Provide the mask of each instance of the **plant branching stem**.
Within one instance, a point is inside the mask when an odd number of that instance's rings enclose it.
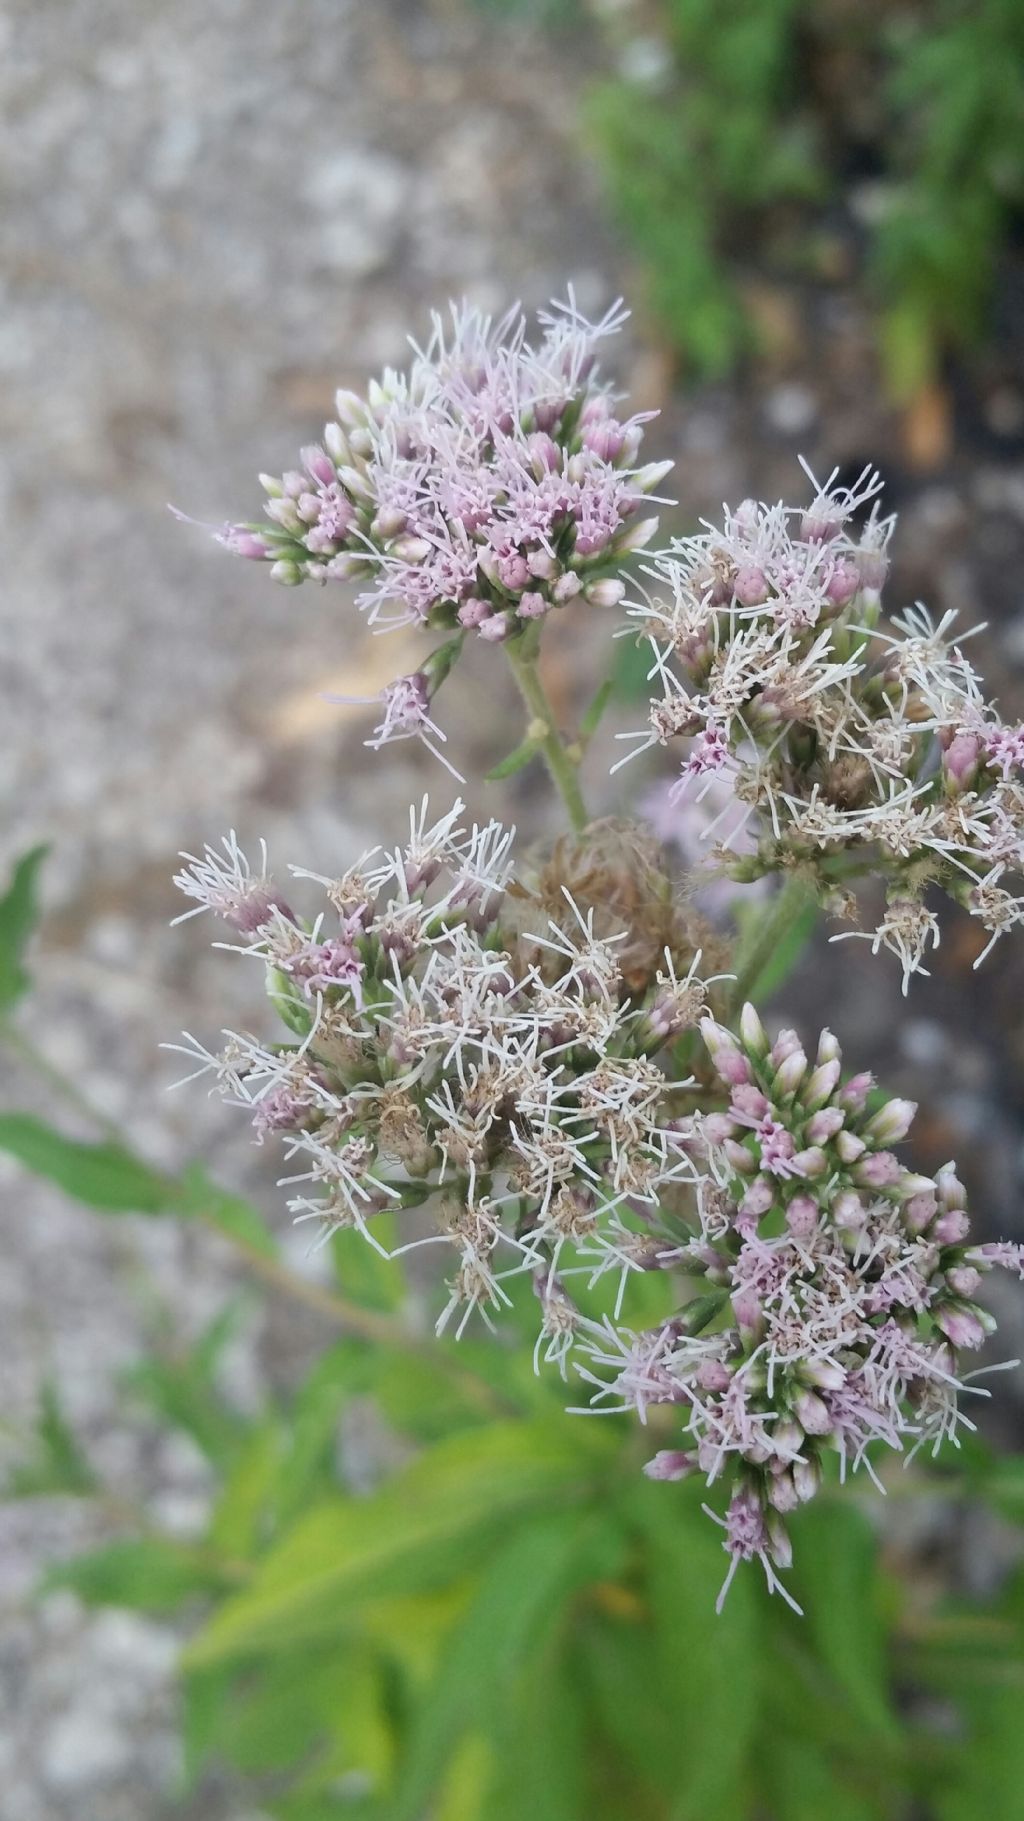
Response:
[[[778,945],[793,921],[815,901],[813,892],[803,878],[792,873],[767,907],[757,926],[756,938],[748,945],[743,944],[736,980],[731,995],[733,1010],[738,1009],[750,995],[759,977],[772,958]]]

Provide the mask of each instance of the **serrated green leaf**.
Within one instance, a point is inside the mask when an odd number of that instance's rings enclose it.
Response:
[[[192,1596],[211,1593],[229,1584],[229,1578],[207,1554],[156,1536],[115,1542],[50,1568],[42,1579],[41,1592],[48,1592],[58,1588],[71,1588],[86,1604],[119,1606],[158,1612],[174,1611]]]
[[[556,1423],[503,1423],[451,1437],[423,1454],[370,1498],[327,1500],[306,1515],[262,1563],[247,1590],[226,1604],[190,1649],[190,1661],[197,1666],[282,1646],[296,1639],[329,1635],[342,1616],[375,1598],[404,1595],[437,1585],[485,1555],[502,1523],[513,1514],[547,1502],[579,1500],[607,1461],[608,1442],[565,1419]]]
[[[30,980],[24,965],[24,954],[37,921],[37,883],[41,865],[49,850],[46,845],[39,845],[29,851],[16,863],[8,889],[0,901],[0,1014],[8,1012],[28,990]]]
[[[45,1122],[29,1114],[0,1114],[0,1149],[13,1156],[33,1173],[54,1183],[72,1198],[92,1208],[111,1213],[156,1213],[166,1211],[173,1205],[174,1184],[151,1169],[126,1149],[113,1142],[88,1143],[70,1139]]]

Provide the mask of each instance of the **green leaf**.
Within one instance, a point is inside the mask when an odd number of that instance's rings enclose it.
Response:
[[[220,1571],[215,1562],[203,1553],[156,1536],[113,1543],[50,1568],[42,1579],[42,1592],[68,1587],[89,1605],[111,1605],[169,1613],[183,1604],[188,1598],[220,1589],[228,1583],[228,1577]]]
[[[792,1522],[795,1566],[790,1580],[806,1615],[804,1622],[821,1669],[832,1678],[836,1696],[858,1720],[863,1734],[872,1734],[891,1745],[899,1745],[901,1731],[890,1700],[885,1617],[882,1604],[883,1590],[877,1574],[877,1549],[870,1523],[849,1502],[823,1498]]]
[[[46,845],[39,845],[28,852],[17,862],[7,891],[0,901],[0,1014],[9,1011],[29,988],[30,980],[24,966],[24,954],[37,920],[37,884],[40,867],[49,850]]]
[[[736,910],[741,935],[732,961],[738,982],[737,995],[755,1002],[762,1002],[784,984],[799,960],[816,927],[818,916],[817,900],[812,889],[793,876],[768,903],[738,902]]]
[[[425,1810],[455,1740],[477,1724],[485,1733],[502,1721],[520,1677],[529,1679],[540,1643],[558,1624],[567,1601],[578,1588],[600,1575],[614,1574],[620,1566],[624,1540],[621,1529],[589,1512],[563,1511],[535,1519],[495,1553],[437,1671],[428,1698],[418,1712],[397,1789],[389,1802],[390,1821],[416,1821]]]
[[[338,1286],[350,1300],[364,1307],[387,1312],[399,1309],[405,1297],[406,1287],[401,1264],[383,1256],[355,1229],[337,1231],[330,1240],[330,1251]],[[374,1216],[373,1229],[376,1238],[386,1252],[398,1244],[397,1224],[393,1213],[386,1210]]]
[[[934,1798],[937,1821],[977,1821],[984,1816],[996,1821],[1019,1812],[1024,1776],[1024,1727],[1021,1722],[1024,1680],[1018,1664],[1016,1677],[1002,1685],[973,1687],[968,1683],[962,1691],[968,1716],[968,1733],[958,1752],[952,1775],[937,1788]]]
[[[764,1788],[771,1802],[772,1821],[844,1821],[884,1821],[893,1811],[890,1803],[883,1798],[884,1805],[840,1782],[830,1756],[813,1742],[788,1733],[774,1733],[766,1743],[763,1760]]]
[[[225,1605],[188,1653],[193,1665],[204,1665],[331,1633],[342,1616],[375,1598],[407,1594],[438,1585],[485,1555],[501,1525],[515,1513],[558,1500],[578,1499],[606,1461],[608,1443],[564,1419],[553,1424],[508,1422],[454,1436],[427,1451],[370,1498],[329,1499],[309,1512],[266,1558],[246,1591]]]
[[[615,699],[631,703],[648,699],[651,693],[652,654],[648,640],[632,637],[619,639],[616,644],[611,686]]]
[[[51,1383],[44,1383],[40,1392],[40,1412],[34,1435],[34,1458],[13,1469],[3,1490],[4,1497],[24,1497],[54,1495],[86,1496],[96,1491],[98,1482],[60,1408],[56,1387]]]
[[[230,1468],[212,1516],[207,1540],[211,1547],[229,1557],[247,1559],[259,1550],[266,1540],[285,1454],[285,1442],[282,1425],[270,1419],[254,1429],[239,1450]]]
[[[648,1687],[673,1690],[671,1740],[665,1743],[676,1765],[670,1814],[673,1821],[746,1821],[752,1770],[751,1757],[761,1698],[756,1584],[751,1573],[737,1575],[722,1613],[716,1618],[714,1607],[726,1563],[719,1532],[698,1506],[688,1487],[674,1496],[659,1484],[634,1488],[628,1510],[637,1525],[644,1549],[644,1580],[653,1633]]]
[[[580,742],[585,746],[594,735],[616,688],[616,677],[609,677],[598,688],[585,711],[580,723],[579,730]]]
[[[528,735],[512,752],[484,774],[487,781],[498,781],[511,777],[525,768],[541,752],[543,741]]]
[[[219,1357],[236,1324],[238,1305],[228,1305],[190,1349],[149,1354],[124,1374],[124,1383],[168,1424],[186,1431],[216,1467],[226,1467],[236,1458],[249,1429],[243,1418],[225,1402],[216,1388],[215,1375]]]
[[[526,1672],[511,1691],[496,1735],[495,1772],[482,1813],[488,1821],[583,1821],[596,1821],[598,1812],[586,1804],[586,1748],[583,1701],[561,1637],[555,1637],[535,1654]]]
[[[105,1212],[158,1213],[173,1206],[174,1184],[148,1168],[141,1160],[115,1142],[87,1143],[69,1139],[45,1122],[27,1114],[0,1115],[0,1148],[17,1158],[29,1171],[51,1181],[80,1203]]]
[[[174,1193],[173,1202],[174,1211],[181,1215],[202,1217],[235,1241],[267,1258],[275,1258],[278,1252],[277,1244],[260,1211],[246,1200],[220,1187],[211,1180],[204,1165],[195,1162],[185,1170]]]

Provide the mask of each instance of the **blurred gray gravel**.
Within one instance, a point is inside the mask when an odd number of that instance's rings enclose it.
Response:
[[[156,1045],[186,1025],[204,1037],[253,1017],[252,974],[208,953],[199,925],[170,930],[174,854],[234,825],[244,841],[264,834],[279,858],[327,868],[390,828],[425,776],[409,752],[372,768],[353,717],[323,704],[324,690],[366,694],[398,668],[394,648],[368,639],[334,592],[285,593],[169,517],[167,501],[213,522],[255,509],[257,469],[281,470],[328,413],[334,388],[401,357],[406,331],[422,332],[427,308],[465,291],[487,308],[559,294],[572,276],[584,305],[599,306],[634,279],[606,227],[572,119],[579,46],[552,47],[491,9],[487,22],[455,0],[320,0],[260,9],[238,0],[12,0],[0,10],[0,287],[0,497],[5,540],[0,669],[4,730],[2,859],[47,838],[46,923],[26,1029],[158,1163],[202,1151],[222,1178],[273,1198],[271,1166],[215,1103],[163,1091],[175,1070]],[[185,1536],[201,1523],[209,1486],[198,1454],[125,1411],[116,1383],[165,1315],[182,1335],[195,1335],[240,1288],[225,1248],[203,1235],[136,1220],[104,1224],[4,1167],[6,1268],[0,1286],[5,1349],[3,1431],[18,1445],[45,1377],[56,1379],[72,1422],[117,1495],[148,1504]],[[177,1801],[173,1630],[130,1614],[88,1614],[66,1593],[27,1603],[40,1567],[102,1534],[104,1521],[58,1501],[0,1509],[0,1780],[3,1821],[258,1821],[228,1789],[207,1788],[198,1806]],[[677,454],[688,517],[747,492],[792,490],[798,446],[840,461],[889,447],[854,330],[823,324],[853,350],[846,364],[819,360],[814,344],[754,390],[711,388],[663,420],[651,451]],[[951,975],[890,1041],[888,989],[847,946],[838,988],[853,1049],[874,1063],[885,1049],[902,1092],[930,1083],[1005,1214],[1020,1194],[1019,1037],[1003,1037],[991,987],[974,1023],[970,994]],[[1005,460],[970,458],[908,499],[903,562],[908,595],[927,583],[934,604],[995,612],[990,654],[1020,702],[1024,672],[1024,473]],[[250,1406],[322,1339],[308,1318],[251,1302],[224,1365],[230,1394]],[[503,752],[493,667],[479,664],[456,717],[472,760]],[[643,324],[621,356],[642,403],[657,403],[673,377]],[[46,1107],[29,1075],[14,1070],[3,1098]]]

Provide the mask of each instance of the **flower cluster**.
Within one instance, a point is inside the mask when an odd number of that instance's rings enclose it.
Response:
[[[607,1330],[590,1344],[590,1376],[602,1400],[645,1416],[653,1403],[679,1407],[686,1447],[658,1452],[646,1470],[655,1479],[678,1479],[698,1470],[711,1482],[730,1476],[725,1545],[731,1559],[723,1599],[738,1562],[759,1557],[772,1590],[792,1557],[783,1519],[819,1489],[825,1452],[837,1454],[843,1474],[862,1465],[876,1478],[868,1452],[875,1443],[911,1455],[925,1443],[935,1450],[969,1421],[958,1409],[961,1351],[979,1348],[995,1322],[974,1300],[983,1272],[998,1264],[1021,1272],[1024,1247],[971,1246],[963,1186],[949,1163],[932,1180],[908,1170],[891,1150],[908,1132],[917,1108],[906,1100],[881,1101],[868,1074],[842,1079],[840,1046],[826,1029],[811,1059],[792,1030],[770,1041],[753,1007],[743,1009],[739,1038],[707,1016],[701,1028],[726,1105],[691,1117],[687,1144],[702,1176],[697,1191],[699,1232],[680,1250],[678,1265],[706,1286],[675,1318],[646,1333]]]
[[[867,470],[853,487],[817,486],[812,504],[803,511],[746,501],[719,526],[675,543],[646,570],[654,587],[627,610],[651,640],[660,691],[636,750],[683,739],[687,750],[673,792],[698,795],[726,779],[757,839],[756,854],[722,848],[719,857],[735,879],[750,880],[781,870],[802,872],[830,907],[851,914],[850,884],[881,872],[889,891],[884,917],[870,939],[898,955],[906,984],[940,934],[924,896],[934,883],[967,907],[988,934],[984,955],[1006,929],[1024,920],[1024,728],[1003,725],[955,636],[952,613],[935,626],[921,606],[885,622],[880,615],[892,521],[878,516],[879,478]],[[870,505],[866,524],[857,532],[854,515]]]
[[[983,1271],[996,1262],[1020,1268],[1020,1248],[970,1248],[963,1190],[950,1165],[933,1180],[910,1173],[893,1154],[916,1109],[897,1099],[873,1108],[871,1076],[842,1080],[839,1046],[826,1030],[811,1062],[792,1031],[770,1043],[754,1010],[745,1007],[738,1040],[713,1018],[693,934],[678,922],[657,923],[665,886],[639,839],[613,823],[572,849],[561,842],[527,885],[512,879],[512,835],[496,823],[465,828],[460,804],[430,825],[425,802],[410,818],[410,841],[393,852],[372,851],[338,879],[297,872],[323,887],[329,907],[311,922],[297,915],[262,865],[250,869],[234,838],[190,862],[176,881],[198,910],[215,910],[266,969],[269,995],[296,1040],[271,1047],[232,1032],[219,1055],[190,1039],[184,1053],[250,1116],[259,1139],[274,1132],[286,1143],[293,1214],[326,1235],[352,1227],[388,1257],[420,1244],[441,1244],[455,1254],[438,1331],[509,1303],[509,1280],[528,1274],[541,1306],[536,1354],[594,1384],[596,1409],[672,1405],[683,1415],[686,1447],[659,1452],[647,1470],[658,1478],[733,1476],[725,1543],[734,1563],[758,1555],[773,1587],[789,1556],[783,1516],[818,1489],[824,1449],[856,1468],[876,1442],[898,1449],[957,1435],[958,1350],[978,1347],[992,1323],[973,1300]],[[623,1305],[635,1273],[666,1272],[678,1312],[646,1333],[623,1325]],[[383,1244],[379,1215],[431,1201],[434,1222]],[[697,1045],[698,1024],[712,1068],[684,1076],[677,1045]],[[623,930],[608,928],[610,904],[627,918]],[[669,936],[659,955],[653,931]]]
[[[363,398],[341,391],[321,444],[302,449],[299,467],[279,477],[261,476],[267,495],[264,522],[223,526],[214,536],[232,552],[269,563],[275,580],[294,585],[309,577],[357,584],[357,604],[382,626],[415,625],[496,643],[520,639],[550,612],[578,598],[598,607],[616,605],[626,587],[618,573],[625,554],[648,543],[658,523],[640,510],[673,464],[636,465],[648,414],[617,415],[615,397],[598,378],[594,350],[626,320],[618,306],[594,324],[580,314],[572,294],[540,315],[537,344],[527,341],[528,322],[516,307],[496,324],[467,305],[452,306],[450,323],[435,315],[431,339],[403,374],[388,369]],[[429,728],[428,705],[451,656],[389,686],[376,742]]]
[[[372,853],[339,879],[319,879],[331,907],[310,923],[295,914],[262,867],[253,872],[232,837],[189,864],[176,881],[187,896],[223,917],[267,970],[270,995],[298,1042],[272,1049],[234,1032],[217,1056],[191,1038],[184,1051],[227,1097],[248,1108],[257,1134],[280,1133],[299,1171],[285,1180],[303,1187],[290,1207],[326,1234],[354,1226],[382,1251],[373,1223],[380,1212],[437,1197],[437,1225],[428,1242],[445,1241],[457,1257],[441,1327],[509,1300],[502,1279],[526,1271],[537,1275],[547,1353],[563,1353],[574,1331],[555,1273],[569,1263],[592,1283],[614,1272],[621,1293],[630,1274],[658,1264],[660,1218],[697,1171],[674,1126],[679,1090],[655,1059],[704,1010],[706,986],[695,974],[700,958],[675,924],[675,946],[655,956],[637,915],[634,936],[599,934],[597,902],[612,893],[602,855],[614,836],[599,833],[591,854],[591,904],[564,893],[559,916],[523,916],[541,900],[523,887],[507,895],[512,835],[495,822],[466,830],[460,804],[431,826],[424,806],[410,817],[410,841],[392,854]]]

